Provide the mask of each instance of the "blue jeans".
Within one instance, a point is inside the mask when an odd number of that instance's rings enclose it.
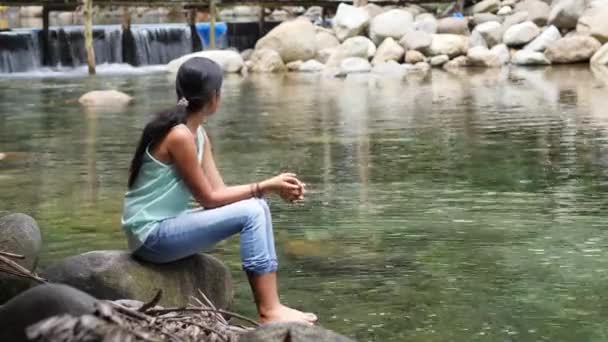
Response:
[[[276,271],[278,266],[274,243],[273,231],[270,211],[266,202],[262,199],[252,198],[214,209],[190,211],[176,217],[167,219],[160,222],[147,238],[143,245],[134,252],[135,257],[154,263],[166,263],[181,259],[208,249],[217,243],[235,234],[240,232],[240,252],[243,268],[247,273],[262,274]]]

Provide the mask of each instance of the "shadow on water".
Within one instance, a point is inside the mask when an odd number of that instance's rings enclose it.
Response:
[[[283,299],[292,305],[317,310],[324,325],[362,340],[408,341],[484,341],[603,340],[608,337],[603,318],[608,314],[601,300],[607,289],[608,265],[603,215],[607,202],[607,101],[608,71],[584,66],[500,70],[474,69],[409,77],[403,82],[368,76],[333,79],[318,75],[252,75],[246,79],[227,77],[222,108],[207,125],[222,172],[228,183],[247,182],[285,170],[295,170],[311,188],[307,202],[295,206],[272,202],[278,248],[281,254]],[[149,114],[175,103],[171,84],[163,73],[129,76],[75,77],[0,80],[0,152],[19,157],[0,160],[0,214],[24,210],[39,220],[45,240],[44,262],[93,249],[126,248],[119,221],[128,165],[134,145]],[[135,104],[125,109],[84,111],[75,101],[82,92],[100,88],[116,88],[135,96]],[[233,238],[212,250],[233,268],[237,282],[237,310],[253,315],[253,307],[245,279],[239,272],[238,241]]]

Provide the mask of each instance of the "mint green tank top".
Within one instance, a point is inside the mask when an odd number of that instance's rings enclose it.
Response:
[[[141,168],[133,186],[125,193],[123,215],[121,220],[123,229],[127,236],[130,250],[134,251],[139,248],[160,221],[177,216],[187,211],[192,194],[178,172],[174,165],[166,164],[154,158],[147,147]],[[201,126],[197,130],[197,145],[198,153],[197,157],[200,163],[203,157],[204,134]]]

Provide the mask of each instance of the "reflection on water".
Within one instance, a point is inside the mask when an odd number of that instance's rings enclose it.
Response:
[[[608,124],[607,73],[602,70],[573,67],[564,68],[461,71],[454,73],[436,72],[398,82],[365,76],[336,80],[317,75],[229,77],[225,84],[223,108],[207,124],[221,169],[228,183],[247,182],[285,170],[295,170],[311,188],[307,202],[294,206],[273,202],[278,247],[281,255],[283,299],[290,304],[317,311],[324,325],[362,340],[402,341],[551,340],[585,341],[606,339],[604,294],[608,288],[608,257],[605,246],[608,239],[602,214],[608,202]],[[44,263],[91,249],[126,248],[118,223],[129,158],[147,115],[175,102],[166,74],[117,77],[0,80],[0,151],[8,154],[0,163],[0,215],[13,211],[29,212],[39,220],[45,240]],[[97,88],[117,88],[135,96],[136,104],[125,111],[83,111],[75,101],[82,92]],[[253,315],[254,309],[245,280],[239,271],[237,242],[234,238],[213,250],[236,272],[237,310]]]

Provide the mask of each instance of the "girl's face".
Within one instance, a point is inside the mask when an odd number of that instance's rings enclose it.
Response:
[[[215,113],[219,107],[221,100],[221,96],[219,90],[211,99],[208,103],[207,107],[207,111],[206,111],[208,115],[211,115]]]

